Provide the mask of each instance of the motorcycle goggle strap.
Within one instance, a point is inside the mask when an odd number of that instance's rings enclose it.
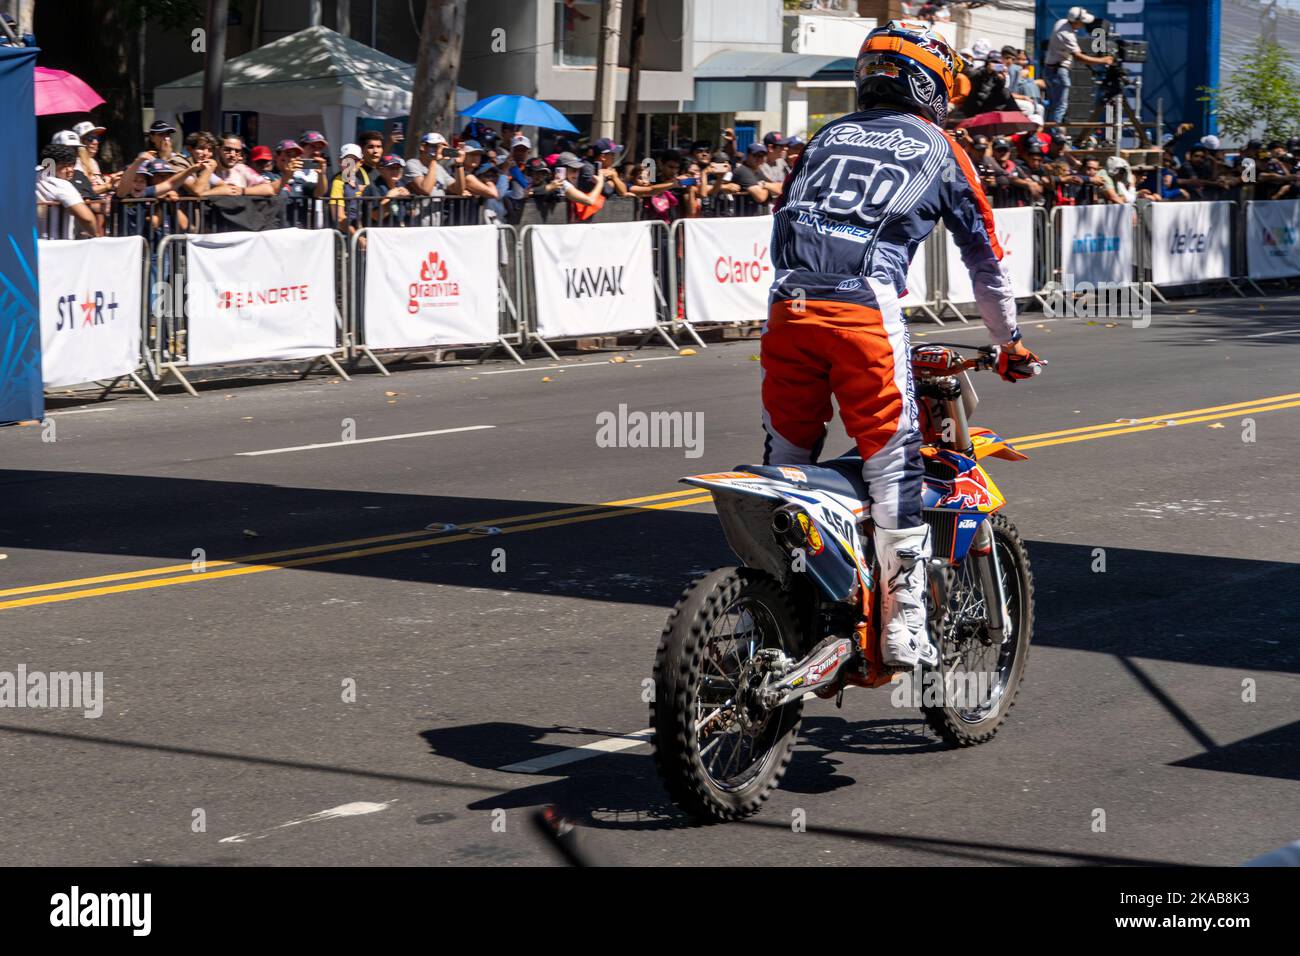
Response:
[[[897,53],[910,57],[940,75],[950,96],[954,88],[955,74],[964,70],[964,64],[959,56],[953,54],[956,68],[950,67],[938,56],[912,42],[896,36],[879,36],[869,40],[863,52]]]

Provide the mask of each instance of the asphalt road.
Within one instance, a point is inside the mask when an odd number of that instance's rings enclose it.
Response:
[[[579,824],[586,846],[602,860],[633,865],[1238,863],[1300,836],[1300,495],[1300,296],[1159,306],[1150,328],[1026,318],[1026,341],[1052,362],[1042,379],[1010,386],[984,376],[978,421],[1009,437],[1036,436],[1028,463],[991,462],[1034,561],[1038,632],[1016,711],[992,744],[950,751],[884,692],[850,691],[842,708],[810,702],[800,745],[782,788],[750,822],[690,827],[665,798],[640,732],[648,725],[642,691],[667,609],[695,575],[732,561],[712,512],[675,479],[759,457],[757,342],[716,345],[687,357],[654,347],[614,363],[606,353],[519,368],[503,363],[224,388],[63,408],[42,425],[0,429],[0,670],[103,672],[104,712],[0,708],[0,863],[13,864],[540,864],[556,859],[527,826],[531,808],[554,803]],[[703,413],[703,450],[597,448],[596,416],[619,407]],[[919,327],[930,339],[980,342],[980,329]],[[487,530],[425,532],[433,522]]]

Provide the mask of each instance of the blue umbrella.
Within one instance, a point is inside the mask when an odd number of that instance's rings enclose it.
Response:
[[[537,126],[547,129],[578,132],[577,128],[550,104],[523,95],[497,94],[481,100],[462,112],[463,116],[484,120],[491,120],[521,126]]]

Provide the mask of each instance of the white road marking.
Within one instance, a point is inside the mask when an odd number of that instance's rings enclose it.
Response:
[[[980,322],[977,316],[975,321],[958,325],[947,325],[941,326],[928,324],[924,331],[918,331],[918,326],[911,326],[911,334],[915,336],[945,335],[957,332],[972,331],[988,331],[981,320]],[[1048,318],[1036,320],[1026,316],[1022,316],[1018,326],[1023,330],[1039,325],[1063,320],[1059,318]]]
[[[586,367],[607,367],[623,365],[634,365],[648,362],[680,359],[684,356],[676,355],[641,358],[627,358],[626,363],[616,363],[608,361],[596,362],[583,362],[564,365],[536,366],[521,368],[514,368],[489,371],[478,373],[484,375],[513,374],[527,372],[544,372]]]
[[[339,447],[447,434],[496,428],[494,425],[476,425],[453,428],[352,440],[313,444],[239,453],[238,456],[258,456],[334,447]]]
[[[1277,335],[1287,335],[1300,334],[1300,328],[1292,328],[1294,329],[1280,330],[1254,334],[1243,336],[1246,338],[1267,337]]]
[[[45,417],[51,417],[115,411],[114,407],[98,407],[94,408],[80,409],[63,411],[47,412]]]
[[[383,803],[355,802],[342,805],[312,814],[302,819],[292,821],[260,831],[250,831],[221,839],[219,843],[242,843],[250,839],[263,839],[279,830],[307,823],[375,813],[383,811],[396,801],[388,801]]]
[[[498,768],[503,772],[536,773],[555,767],[587,759],[608,753],[613,753],[634,748],[649,743],[653,732],[650,727],[631,734],[609,738]]]
[[[536,773],[559,766],[588,759],[606,754],[624,751],[649,743],[653,733],[653,728],[647,728],[630,734],[604,739],[544,756],[530,759],[498,768],[502,772]],[[807,700],[816,696],[813,692],[807,692],[802,699]]]

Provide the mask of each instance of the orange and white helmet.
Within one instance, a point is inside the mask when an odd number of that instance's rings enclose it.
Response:
[[[930,30],[924,23],[912,21],[892,21],[868,34],[859,51],[855,71],[855,81],[859,109],[892,104],[920,113],[940,126],[946,117],[949,101],[957,91],[957,76],[965,70],[964,62],[942,37]]]

